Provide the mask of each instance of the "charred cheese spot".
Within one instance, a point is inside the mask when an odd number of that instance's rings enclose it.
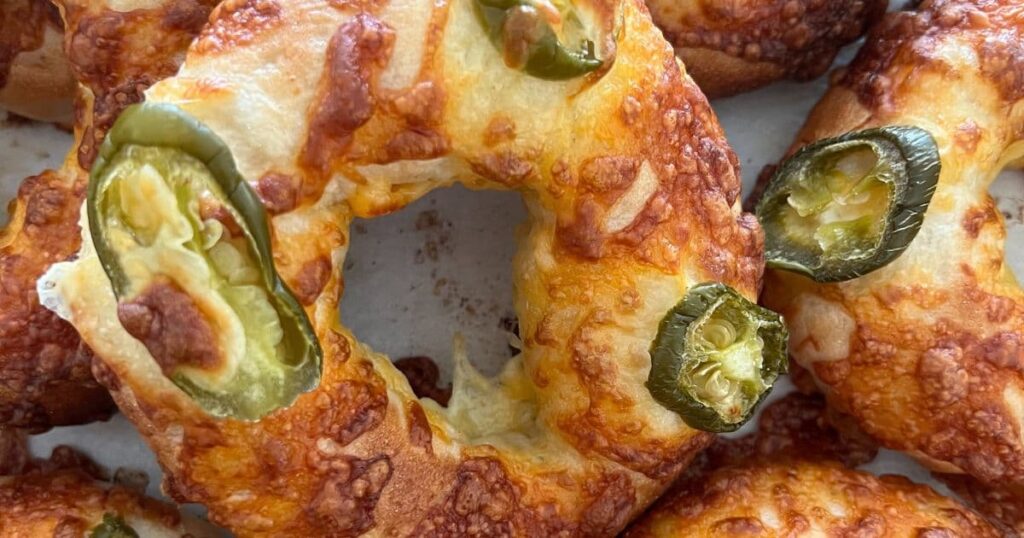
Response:
[[[216,370],[223,366],[213,329],[198,305],[176,285],[169,282],[155,281],[135,298],[118,304],[118,318],[126,331],[145,345],[166,375],[173,375],[181,366],[194,367],[206,370]]]
[[[76,216],[84,194],[80,187],[72,187],[56,172],[47,172],[26,179],[19,188],[18,197],[11,205],[11,222],[0,234],[0,340],[0,386],[0,423],[21,427],[32,428],[88,421],[106,416],[113,405],[106,391],[94,381],[90,372],[91,354],[83,348],[74,327],[41,305],[35,283],[54,260],[68,259],[79,249],[81,234]]]
[[[276,173],[267,173],[257,182],[255,188],[268,212],[272,215],[286,213],[295,208],[298,202],[299,187],[298,181],[289,176]]]
[[[328,47],[327,69],[321,84],[320,95],[311,114],[309,132],[300,157],[300,164],[323,176],[328,176],[333,161],[343,158],[350,147],[354,131],[371,119],[376,106],[377,100],[372,87],[377,74],[390,55],[394,39],[394,33],[391,28],[370,15],[361,14],[341,26],[333,36]]]
[[[490,148],[502,143],[514,140],[516,136],[516,128],[514,120],[503,115],[492,117],[484,133],[484,144]]]
[[[309,515],[318,524],[333,535],[344,536],[355,536],[363,534],[374,526],[374,510],[378,500],[391,477],[393,470],[390,459],[385,455],[370,459],[361,459],[348,457],[336,460],[332,466],[335,472],[324,481],[317,496],[313,499]]]
[[[324,289],[330,279],[332,266],[329,258],[325,257],[319,257],[305,263],[300,269],[294,281],[293,290],[296,296],[303,305],[310,305],[314,303]]]

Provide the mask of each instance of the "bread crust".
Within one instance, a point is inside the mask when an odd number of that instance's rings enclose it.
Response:
[[[149,537],[201,537],[218,535],[212,526],[181,514],[175,507],[145,496],[139,491],[107,481],[97,466],[85,456],[66,446],[56,447],[49,459],[34,459],[29,454],[25,436],[15,430],[0,428],[0,507],[0,536],[22,538],[64,536],[87,536],[109,516],[118,518],[133,528],[138,535]]]
[[[210,416],[163,375],[147,350],[119,325],[113,298],[87,235],[77,262],[57,265],[48,276],[67,315],[97,356],[97,375],[156,453],[167,477],[165,487],[178,500],[204,503],[212,519],[240,535],[612,535],[644,508],[711,439],[654,401],[644,384],[650,365],[648,349],[664,314],[697,282],[721,281],[753,298],[762,273],[761,229],[740,210],[736,159],[704,97],[687,77],[639,2],[578,2],[577,9],[599,35],[598,52],[610,62],[596,74],[561,82],[542,81],[507,66],[485,36],[469,2],[418,1],[338,7],[295,0],[231,0],[217,7],[177,74],[150,87],[146,100],[177,105],[219,134],[271,213],[276,269],[306,308],[325,354],[320,386],[265,418],[250,422]],[[395,211],[431,190],[457,181],[477,187],[525,191],[532,224],[521,236],[515,269],[523,355],[513,360],[495,385],[469,376],[458,382],[448,408],[415,397],[408,383],[388,359],[364,347],[336,319],[349,220]],[[100,9],[100,1],[76,2],[67,5]],[[327,262],[330,271],[307,270]]]
[[[865,535],[880,537],[928,536],[1002,537],[995,527],[957,501],[942,496],[930,488],[895,475],[876,476],[853,468],[875,458],[875,449],[859,435],[848,436],[830,427],[823,398],[793,393],[768,406],[761,415],[757,432],[738,439],[720,439],[652,508],[626,531],[625,538],[711,537],[729,535],[778,536],[832,536]]]
[[[662,30],[704,93],[712,98],[723,97],[755,89],[776,81],[785,79],[804,81],[815,78],[825,73],[842,47],[861,37],[885,13],[888,0],[751,0],[740,2],[726,2],[711,0],[648,0],[648,6],[655,22]]]
[[[75,83],[63,52],[62,21],[56,8],[47,0],[4,0],[0,5],[0,107],[22,117],[70,126],[72,121],[72,100],[75,88]]]
[[[904,450],[938,471],[970,474],[987,483],[1024,484],[1024,413],[1021,405],[1024,383],[1021,340],[1024,335],[1024,297],[1004,259],[1005,226],[988,193],[989,184],[1006,164],[1019,158],[1024,121],[1024,52],[1021,48],[1024,14],[1016,2],[972,2],[937,0],[922,3],[918,10],[891,14],[872,32],[857,59],[834,79],[831,89],[813,111],[792,149],[818,139],[869,127],[898,124],[916,125],[930,131],[938,143],[942,164],[938,186],[919,234],[905,252],[892,263],[861,278],[835,284],[817,284],[795,275],[772,270],[766,280],[763,303],[785,315],[791,329],[790,356],[810,372],[837,411],[853,416],[859,425],[887,447]]]

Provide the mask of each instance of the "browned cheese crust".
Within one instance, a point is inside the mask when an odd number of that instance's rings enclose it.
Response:
[[[820,397],[792,394],[767,407],[761,417],[758,432],[736,440],[720,440],[649,511],[626,531],[626,538],[748,536],[771,537],[818,536],[892,538],[902,537],[961,538],[994,537],[1001,535],[982,518],[964,506],[904,477],[888,475],[879,477],[847,467],[864,463],[874,457],[874,450],[861,439],[846,438],[826,423],[824,403]]]
[[[148,538],[158,537],[215,536],[212,526],[195,520],[185,520],[175,507],[152,499],[133,489],[104,481],[102,473],[88,457],[66,446],[56,447],[49,459],[33,459],[29,454],[24,434],[0,427],[0,536],[7,538],[39,538],[86,536],[109,515],[120,518],[141,536]]]
[[[548,536],[613,534],[657,496],[712,436],[687,427],[679,417],[656,403],[643,384],[650,367],[649,347],[664,314],[698,282],[722,281],[752,298],[759,285],[762,262],[761,231],[752,216],[740,213],[736,158],[703,95],[682,70],[640,1],[579,1],[575,5],[600,36],[598,51],[610,62],[599,72],[565,82],[542,81],[508,67],[485,35],[469,0],[349,3],[290,0],[234,0],[218,5],[178,74],[149,88],[147,101],[174,103],[210,127],[230,148],[242,174],[252,181],[270,213],[276,268],[305,307],[325,353],[320,386],[259,421],[211,417],[164,376],[156,360],[119,325],[114,299],[88,240],[77,262],[59,267],[57,287],[76,327],[100,360],[99,377],[154,450],[166,472],[166,487],[177,499],[204,503],[212,519],[241,536],[280,535]],[[532,216],[516,257],[517,307],[525,352],[508,366],[501,382],[476,394],[458,381],[448,409],[417,398],[391,362],[360,344],[336,319],[349,221],[397,210],[430,190],[459,181],[474,187],[523,191]]]
[[[0,108],[26,118],[69,125],[72,121],[72,97],[76,86],[62,48],[62,21],[58,9],[47,0],[1,0],[0,5]]]
[[[104,388],[94,381],[90,370],[91,356],[72,327],[39,304],[35,283],[51,263],[66,260],[80,245],[77,217],[84,190],[84,181],[67,182],[56,172],[48,171],[24,181],[11,208],[11,222],[0,234],[0,372],[0,424],[43,430],[54,425],[81,423],[107,417],[112,407],[112,401]]]
[[[159,527],[166,527],[159,536],[186,536],[179,512],[171,506],[145,497],[135,491],[121,487],[105,485],[80,469],[67,469],[44,473],[34,472],[18,476],[0,478],[0,536],[15,537],[87,536],[90,531],[102,522],[105,514],[120,516],[134,528],[139,527],[134,519],[142,518]]]
[[[940,495],[930,488],[916,484],[901,476],[889,475],[879,477],[847,468],[838,462],[776,459],[752,459],[738,465],[719,468],[695,480],[685,482],[625,535],[631,538],[749,536],[777,537],[816,536],[868,536],[882,538],[914,537],[931,538],[968,538],[997,537],[1002,535],[983,519],[958,503]]]
[[[817,284],[796,275],[773,271],[766,280],[763,303],[785,315],[791,331],[790,352],[795,361],[808,370],[830,403],[886,446],[907,451],[938,471],[968,473],[984,481],[1024,485],[1024,296],[1004,260],[1005,223],[986,191],[999,170],[1021,157],[1024,126],[1024,8],[1017,2],[936,0],[923,3],[917,11],[890,14],[869,36],[867,45],[813,111],[793,149],[822,138],[878,125],[911,124],[929,130],[937,140],[942,162],[940,181],[918,236],[900,258],[866,276],[838,284]]]
[[[753,0],[731,1],[709,0],[648,0],[647,4],[655,22],[662,30],[688,68],[690,74],[709,97],[721,97],[755,89],[781,79],[809,80],[821,75],[827,70],[841,47],[859,38],[886,10],[887,0]]]
[[[36,429],[87,422],[108,416],[113,406],[107,391],[96,383],[90,371],[91,354],[70,325],[39,304],[35,283],[51,264],[70,258],[80,248],[79,212],[87,181],[87,169],[105,132],[123,108],[142,99],[142,91],[157,80],[173,74],[183,58],[185,49],[199,30],[211,8],[190,0],[175,0],[158,7],[124,12],[78,7],[66,10],[69,32],[65,35],[71,66],[82,86],[75,113],[76,151],[59,171],[48,171],[25,180],[9,206],[10,222],[0,233],[0,424]]]

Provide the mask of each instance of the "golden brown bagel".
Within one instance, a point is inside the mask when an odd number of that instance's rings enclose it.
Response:
[[[81,84],[81,107],[75,120],[76,151],[59,171],[50,171],[25,179],[9,209],[10,221],[0,234],[0,424],[40,430],[51,426],[82,423],[108,416],[114,406],[106,390],[96,383],[90,371],[91,355],[72,327],[39,304],[35,283],[51,264],[71,257],[80,246],[78,218],[87,180],[86,170],[95,156],[97,143],[123,108],[142,99],[142,91],[153,82],[175,72],[185,49],[207,18],[212,5],[182,0],[128,12],[77,7],[65,11],[69,29],[66,37],[70,63]]]
[[[486,35],[470,0],[414,0],[354,7],[295,0],[238,0],[219,5],[178,73],[147,90],[147,104],[175,105],[221,137],[269,213],[276,269],[304,307],[324,354],[319,386],[261,418],[246,420],[211,414],[162,373],[171,360],[221,372],[220,334],[208,320],[240,319],[211,303],[208,315],[186,305],[210,296],[200,289],[193,296],[165,283],[118,307],[87,230],[78,261],[56,265],[43,281],[47,304],[69,317],[102,365],[100,379],[156,452],[174,498],[204,503],[212,518],[239,535],[611,535],[642,510],[711,439],[656,402],[644,385],[651,363],[649,350],[661,319],[697,282],[720,281],[753,298],[762,272],[760,230],[751,217],[739,211],[736,161],[706,100],[686,75],[638,0],[577,2],[573,9],[597,39],[597,51],[608,63],[590,75],[559,81],[540,80],[508,66]],[[447,409],[416,396],[389,360],[359,343],[337,318],[349,221],[399,209],[431,190],[457,181],[479,188],[513,189],[525,193],[531,217],[515,261],[518,311],[524,350],[494,382],[462,369]],[[168,279],[192,279],[165,263]],[[155,214],[185,206],[159,204]],[[148,314],[174,322],[155,326]],[[145,343],[128,334],[124,319]]]
[[[767,407],[761,416],[758,432],[739,439],[719,440],[679,482],[624,534],[629,538],[711,537],[726,536],[802,537],[807,536],[864,536],[887,537],[926,536],[993,537],[1002,535],[982,518],[959,503],[900,476],[876,476],[849,468],[872,459],[875,452],[859,440],[845,440],[822,421],[824,402],[816,398],[793,394]]]
[[[0,513],[0,536],[16,537],[88,536],[96,529],[128,527],[144,537],[182,537],[216,536],[201,524],[183,517],[173,506],[148,498],[133,490],[100,482],[78,468],[42,473],[34,472],[18,476],[0,476],[0,501],[4,508]]]
[[[98,468],[85,456],[65,446],[58,446],[48,460],[33,459],[29,456],[24,436],[9,430],[0,429],[0,511],[0,536],[7,538],[21,538],[65,536],[91,536],[99,529],[113,530],[129,528],[142,537],[188,537],[218,536],[213,526],[181,514],[174,506],[146,497],[138,491],[106,482]],[[102,534],[99,536],[125,536],[121,534]]]
[[[794,145],[794,150],[812,141],[870,127],[906,124],[925,128],[937,139],[942,173],[918,235],[899,259],[864,276],[835,284],[819,284],[795,274],[770,270],[763,296],[764,304],[784,315],[791,329],[790,352],[793,359],[812,374],[817,386],[839,412],[853,416],[861,428],[888,447],[903,450],[938,471],[968,473],[984,481],[1021,485],[1024,481],[1024,297],[1004,258],[1005,223],[988,193],[988,186],[1006,164],[1022,156],[1024,125],[1024,10],[1018,2],[931,0],[914,11],[889,14],[870,35],[864,48],[815,108]]]
[[[648,0],[647,4],[655,22],[662,30],[688,68],[689,73],[708,97],[722,97],[755,89],[781,79],[810,80],[823,74],[830,66],[840,48],[859,38],[886,10],[888,0],[755,0],[733,1],[707,0]]]
[[[75,89],[75,83],[63,51],[62,22],[57,9],[47,0],[1,0],[0,5],[0,108],[26,118],[68,125],[72,122],[72,100]]]

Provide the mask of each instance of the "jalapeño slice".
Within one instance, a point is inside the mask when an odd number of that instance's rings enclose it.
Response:
[[[528,74],[544,80],[566,80],[581,76],[598,69],[604,62],[596,57],[594,40],[584,37],[586,29],[571,6],[558,6],[545,0],[475,0],[476,13],[489,37],[502,54],[508,67],[522,70]],[[579,42],[578,48],[571,48],[562,43],[562,39]],[[556,20],[560,33],[553,27],[552,19]]]
[[[752,416],[758,405],[770,391],[779,374],[788,370],[787,343],[788,333],[780,316],[751,302],[728,286],[718,283],[705,283],[693,287],[679,304],[671,309],[663,319],[651,349],[652,364],[647,386],[653,397],[665,407],[677,413],[690,427],[711,432],[726,432],[736,430]]]
[[[909,246],[919,230],[939,177],[940,159],[935,139],[926,131],[917,127],[891,126],[850,133],[836,138],[823,140],[805,147],[784,162],[771,180],[755,210],[765,231],[765,253],[767,266],[800,273],[820,282],[832,282],[853,279],[875,270],[893,261]]]
[[[307,314],[274,269],[266,212],[258,197],[238,173],[229,149],[213,132],[174,105],[145,103],[127,108],[107,135],[91,174],[86,206],[93,244],[118,300],[118,318],[127,331],[146,346],[166,376],[212,415],[254,420],[291,403],[299,394],[317,386],[323,356]]]
[[[105,513],[101,523],[92,529],[91,533],[89,534],[90,538],[139,538],[139,534],[120,517],[114,514],[109,513]]]

